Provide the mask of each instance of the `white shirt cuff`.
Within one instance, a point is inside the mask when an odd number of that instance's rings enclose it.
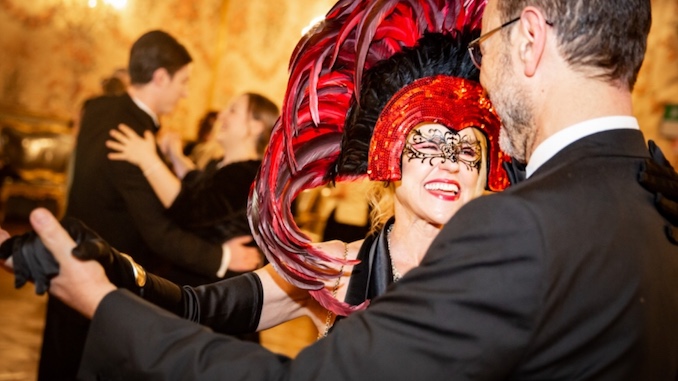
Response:
[[[222,258],[220,267],[216,273],[217,277],[222,278],[226,275],[227,270],[231,260],[231,253],[230,249],[227,244],[223,244],[225,245],[222,245]]]

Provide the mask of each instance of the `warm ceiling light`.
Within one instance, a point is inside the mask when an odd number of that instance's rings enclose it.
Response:
[[[125,8],[127,4],[127,0],[103,0],[104,2],[105,3],[119,10],[121,10]]]
[[[127,0],[101,0],[101,3],[112,7],[116,9],[117,10],[121,10],[125,8],[127,4]],[[88,0],[87,4],[89,8],[95,8],[99,5],[100,1],[98,0]]]

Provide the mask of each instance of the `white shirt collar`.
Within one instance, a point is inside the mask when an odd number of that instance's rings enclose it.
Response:
[[[631,116],[609,116],[588,120],[568,127],[554,134],[542,142],[534,151],[526,168],[526,178],[528,178],[542,165],[564,148],[574,142],[585,137],[599,132],[617,129],[640,129],[637,119]]]
[[[147,105],[137,98],[133,97],[131,97],[131,98],[136,105],[142,110],[148,114],[152,119],[157,127],[159,127],[159,121],[156,113],[151,110]]]

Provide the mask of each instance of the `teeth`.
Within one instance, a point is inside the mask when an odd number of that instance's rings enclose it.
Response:
[[[429,190],[438,191],[453,192],[458,193],[459,189],[457,185],[453,184],[443,183],[428,183],[430,184],[425,184],[425,189]]]

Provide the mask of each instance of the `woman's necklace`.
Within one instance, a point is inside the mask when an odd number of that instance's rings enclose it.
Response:
[[[329,331],[333,324],[333,320],[332,319],[334,314],[329,310],[327,310],[327,314],[325,322],[325,328],[323,332],[318,334],[318,339],[328,336]],[[344,264],[342,265],[339,272],[340,274],[335,283],[332,292],[332,296],[336,299],[338,288],[340,284],[341,278],[343,274]],[[345,262],[348,254],[348,244],[344,242],[344,254],[343,258]]]
[[[391,245],[390,235],[393,228],[394,224],[392,224],[388,227],[387,232],[387,246],[389,253],[389,258],[391,263],[391,267],[393,275],[393,282],[398,282],[402,277],[402,276],[395,266],[395,265],[392,254]]]

